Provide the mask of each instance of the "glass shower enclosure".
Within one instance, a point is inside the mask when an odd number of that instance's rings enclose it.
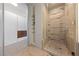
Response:
[[[6,55],[4,56],[8,55],[6,56],[10,55],[8,56],[13,55],[15,55],[21,50],[27,47],[28,46],[27,33],[27,26],[28,12],[28,8],[26,4],[18,3],[12,3],[14,4],[10,3],[0,3],[0,56]]]

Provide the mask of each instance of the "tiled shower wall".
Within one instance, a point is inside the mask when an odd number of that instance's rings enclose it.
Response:
[[[61,10],[61,12],[58,12],[55,14],[52,13],[55,11],[51,11],[49,14],[49,19],[46,21],[48,22],[47,25],[47,39],[50,40],[65,40],[66,28],[64,20],[64,10]],[[57,11],[59,11],[58,9]]]
[[[67,30],[68,28],[66,39],[67,37],[66,42],[67,40],[67,45],[71,52],[75,52],[76,46],[76,15],[77,17],[76,12],[76,4],[66,4],[65,7],[65,17],[67,25]]]

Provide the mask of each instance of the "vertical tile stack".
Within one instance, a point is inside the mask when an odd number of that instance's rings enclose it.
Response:
[[[49,17],[47,27],[47,39],[50,40],[64,40],[65,38],[65,29],[66,29],[64,21],[64,10],[58,9],[54,9],[56,10],[51,10],[49,13]]]

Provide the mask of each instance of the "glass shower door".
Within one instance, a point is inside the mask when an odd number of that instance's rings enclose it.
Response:
[[[1,3],[0,3],[0,56],[4,55],[3,54],[3,44],[4,46],[3,41],[3,10],[4,12],[3,8],[3,4]]]

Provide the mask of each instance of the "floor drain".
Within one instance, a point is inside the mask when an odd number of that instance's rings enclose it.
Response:
[[[61,50],[63,48],[58,48]]]
[[[75,54],[76,53],[72,52],[72,56],[75,56]]]

